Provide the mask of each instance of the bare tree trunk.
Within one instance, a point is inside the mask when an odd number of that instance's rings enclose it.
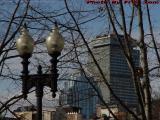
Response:
[[[144,89],[145,105],[145,112],[147,120],[151,120],[152,118],[151,102],[151,96],[150,87],[150,83],[148,73],[148,63],[147,59],[148,61],[147,56],[147,48],[144,41],[144,33],[143,22],[142,15],[143,17],[141,6],[141,2],[142,1],[138,0],[138,13],[139,23],[140,39],[140,46],[141,54],[142,66],[144,73],[143,71],[144,85]]]

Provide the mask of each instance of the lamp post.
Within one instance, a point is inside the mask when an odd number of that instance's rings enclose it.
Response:
[[[16,44],[17,51],[18,51],[21,58],[22,58],[22,62],[21,62],[23,67],[22,74],[21,79],[22,77],[22,91],[24,99],[26,99],[29,91],[32,87],[36,87],[37,106],[37,120],[42,120],[42,106],[43,90],[44,86],[47,86],[51,88],[52,96],[54,98],[56,97],[57,87],[58,70],[57,69],[58,57],[61,53],[62,50],[64,46],[64,40],[62,36],[59,32],[58,26],[59,25],[55,24],[55,27],[46,39],[46,45],[48,53],[51,57],[50,63],[51,61],[51,66],[50,73],[48,74],[43,74],[41,65],[38,66],[38,69],[37,74],[34,74],[30,75],[28,69],[29,61],[28,61],[32,54],[34,46],[34,41],[32,37],[29,34],[28,30],[24,27],[21,30],[21,34],[19,38],[17,39]]]

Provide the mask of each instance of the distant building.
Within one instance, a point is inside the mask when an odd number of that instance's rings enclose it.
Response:
[[[135,92],[134,84],[132,78],[131,72],[127,63],[126,59],[119,43],[116,36],[117,35],[111,34],[108,36],[100,36],[91,42],[91,48],[94,55],[104,74],[107,80],[114,92],[126,105],[131,106],[137,106],[138,102],[137,101],[137,96]],[[64,89],[62,91],[63,94],[60,97],[62,105],[68,105],[66,104],[77,106],[82,108],[82,113],[83,117],[87,120],[89,120],[90,116],[93,116],[96,110],[96,104],[100,102],[98,98],[96,93],[91,85],[82,73],[75,77],[74,82],[73,81],[71,85],[70,82],[66,82]],[[90,79],[98,89],[101,96],[103,97],[104,101],[110,105],[117,105],[119,104],[116,99],[112,96],[102,77],[99,72],[99,71],[93,62],[93,60],[90,55],[87,60],[89,60],[87,68]],[[135,42],[133,39],[129,39],[130,41],[130,48],[131,46],[133,60],[136,67],[139,67],[139,50],[136,49]],[[120,39],[121,37],[122,45],[124,42],[124,37],[123,35],[119,35]]]
[[[22,120],[35,120],[36,118],[36,112],[37,114],[36,109],[34,106],[24,106],[26,107],[22,107],[16,108],[18,109],[14,111],[18,117]],[[56,109],[52,108],[54,109],[49,108],[47,109],[43,109],[42,118],[44,120],[54,120],[54,116]]]
[[[18,117],[22,120],[27,120],[25,119],[32,120],[36,119],[36,108],[33,106],[27,106],[23,107],[19,107],[14,111]]]
[[[84,73],[81,73],[75,77],[74,85],[73,83],[72,86],[67,86],[67,82],[65,85],[65,89],[62,91],[65,91],[61,93],[64,93],[60,95],[60,100],[62,104],[63,105],[67,105],[76,106],[81,108],[81,112],[83,116],[83,119],[88,120],[89,120],[90,117],[95,113],[96,113],[96,105],[98,101],[98,97],[97,97],[96,93],[83,74]],[[93,81],[93,78],[89,77],[91,78],[89,79]]]
[[[43,108],[42,119],[43,120],[83,120],[82,117],[80,110],[80,108],[76,107],[68,106],[64,106],[66,107],[49,108]],[[18,117],[22,120],[36,120],[36,113],[37,113],[35,108],[32,106],[27,106],[25,107],[20,107],[16,110],[14,111]]]
[[[135,120],[133,116],[128,112],[126,111],[121,107],[116,105],[112,105],[111,107],[110,105],[110,109],[113,113],[118,119],[119,120]],[[114,118],[107,108],[103,106],[99,105],[98,107],[97,105],[97,111],[96,118],[99,120],[116,120]],[[130,109],[132,109],[132,111],[136,111],[136,108],[132,106],[130,106]]]
[[[2,118],[0,118],[0,120],[18,120],[16,118],[4,117]]]
[[[67,106],[65,107],[63,107],[63,109],[67,115],[67,120],[83,120],[81,112],[80,113],[81,109],[79,107]]]
[[[135,92],[134,84],[132,78],[131,72],[128,65],[125,57],[121,47],[117,38],[115,34],[109,34],[111,35],[100,36],[98,37],[94,40],[92,42],[91,48],[94,55],[104,74],[114,93],[126,104],[130,104],[137,105],[137,96]],[[118,104],[118,103],[114,97],[111,94],[107,87],[105,82],[104,82],[102,77],[99,72],[99,71],[93,62],[92,58],[90,57],[89,59],[91,63],[88,66],[90,73],[92,73],[93,77],[99,82],[99,86],[100,92],[102,96],[106,103],[113,104]],[[138,68],[139,65],[139,50],[136,49],[135,42],[133,39],[129,39],[130,41],[130,46],[134,63]],[[123,45],[124,42],[124,37],[123,35],[119,35],[119,36]]]
[[[160,120],[160,99],[155,99],[157,100],[153,100],[152,103],[152,119],[155,120]]]

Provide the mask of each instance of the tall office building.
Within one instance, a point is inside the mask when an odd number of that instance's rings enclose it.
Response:
[[[74,81],[74,85],[73,83],[71,87],[68,81],[65,85],[65,88],[60,96],[60,100],[62,105],[67,105],[79,107],[81,108],[81,112],[84,120],[89,120],[90,117],[92,117],[92,115],[96,113],[96,105],[98,102],[98,98],[95,91],[94,90],[85,77],[83,73],[81,73],[75,77]],[[94,81],[93,78],[90,78],[91,81]]]
[[[91,47],[92,51],[102,70],[108,82],[113,90],[114,93],[125,103],[131,105],[136,105],[137,103],[137,97],[135,91],[134,84],[132,78],[131,72],[128,65],[122,49],[117,38],[115,34],[111,34],[107,36],[100,36],[93,40]],[[115,104],[119,104],[111,94],[101,76],[98,69],[97,68],[94,63],[91,62],[89,66],[88,65],[89,70],[94,76],[94,77],[98,82],[99,80],[99,86],[100,92],[106,103]],[[134,45],[134,42],[136,42],[132,39],[130,39],[130,46],[132,50],[132,55],[134,63],[138,68],[139,65],[139,50],[136,49]],[[119,35],[120,39],[121,37],[121,42],[124,43],[124,39],[123,35]],[[90,61],[93,61],[91,57],[90,56]]]
[[[132,106],[137,105],[137,97],[135,91],[134,85],[132,79],[131,73],[124,55],[119,43],[115,35],[111,34],[112,35],[98,37],[90,43],[92,43],[91,48],[93,53],[103,72],[108,82],[116,95],[125,103]],[[75,77],[74,82],[75,83],[66,82],[63,92],[61,96],[62,105],[68,105],[80,107],[83,117],[87,120],[89,120],[90,116],[94,115],[94,114],[96,110],[96,105],[100,103],[99,99],[92,87],[85,77],[82,73]],[[118,105],[118,103],[111,94],[101,76],[91,57],[92,56],[88,56],[88,64],[87,69],[90,76],[90,80],[95,84],[99,91],[99,92],[105,101],[107,103],[115,105]],[[132,42],[132,40],[130,40],[132,49],[132,56],[134,60],[134,64],[139,67],[139,52],[138,50],[133,47],[135,47]],[[123,36],[120,36],[123,43]]]

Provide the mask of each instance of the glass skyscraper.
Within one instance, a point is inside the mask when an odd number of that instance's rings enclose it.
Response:
[[[61,94],[60,98],[62,102],[62,105],[67,105],[79,107],[81,108],[81,112],[83,116],[83,119],[88,120],[89,120],[89,119],[92,115],[96,113],[96,105],[98,102],[98,98],[95,91],[94,91],[92,87],[87,80],[83,74],[82,72],[80,75],[79,73],[79,77],[78,75],[75,80],[73,85],[71,86],[69,86],[65,85],[65,90],[62,90],[67,94]],[[93,81],[93,78],[89,78],[89,79]],[[66,93],[66,88],[68,89]]]
[[[128,64],[120,45],[116,35],[112,34],[109,34],[111,35],[98,37],[92,42],[92,45],[91,45],[93,53],[101,68],[108,82],[113,90],[114,93],[125,103],[131,105],[137,105],[137,97],[135,91],[134,84],[132,78],[131,72],[129,68]],[[98,82],[99,80],[99,88],[102,96],[106,103],[114,104],[118,104],[118,103],[111,94],[101,76],[98,69],[97,68],[94,63],[92,63],[89,65],[89,69],[92,74],[93,72],[94,77]],[[139,50],[137,50],[133,39],[130,39],[130,46],[132,51],[132,55],[135,66],[139,67]],[[120,35],[121,41],[123,45],[124,41],[123,35]],[[90,57],[90,61],[94,61],[91,59]]]
[[[90,45],[93,53],[104,74],[114,93],[126,104],[133,106],[137,106],[137,97],[135,91],[134,84],[132,80],[132,76],[125,57],[118,41],[115,35],[111,34],[112,35],[98,37],[90,43],[93,43]],[[66,93],[61,95],[61,100],[64,106],[65,105],[70,105],[80,107],[84,118],[86,118],[86,120],[89,120],[90,116],[93,116],[96,111],[96,105],[100,103],[96,94],[92,87],[83,74],[82,72],[79,76],[75,77],[76,78],[74,82],[71,86],[68,86],[69,81],[65,84],[64,93]],[[113,105],[118,105],[118,103],[111,94],[107,87],[107,86],[100,74],[99,71],[93,62],[93,61],[90,55],[88,57],[89,63],[88,61],[87,69],[90,75],[90,80],[94,83],[96,83],[96,88],[98,88],[100,94],[103,98],[106,103]],[[134,63],[138,68],[139,65],[139,50],[135,49],[135,47],[132,40],[131,41],[132,55]],[[120,36],[123,43],[123,36]]]

